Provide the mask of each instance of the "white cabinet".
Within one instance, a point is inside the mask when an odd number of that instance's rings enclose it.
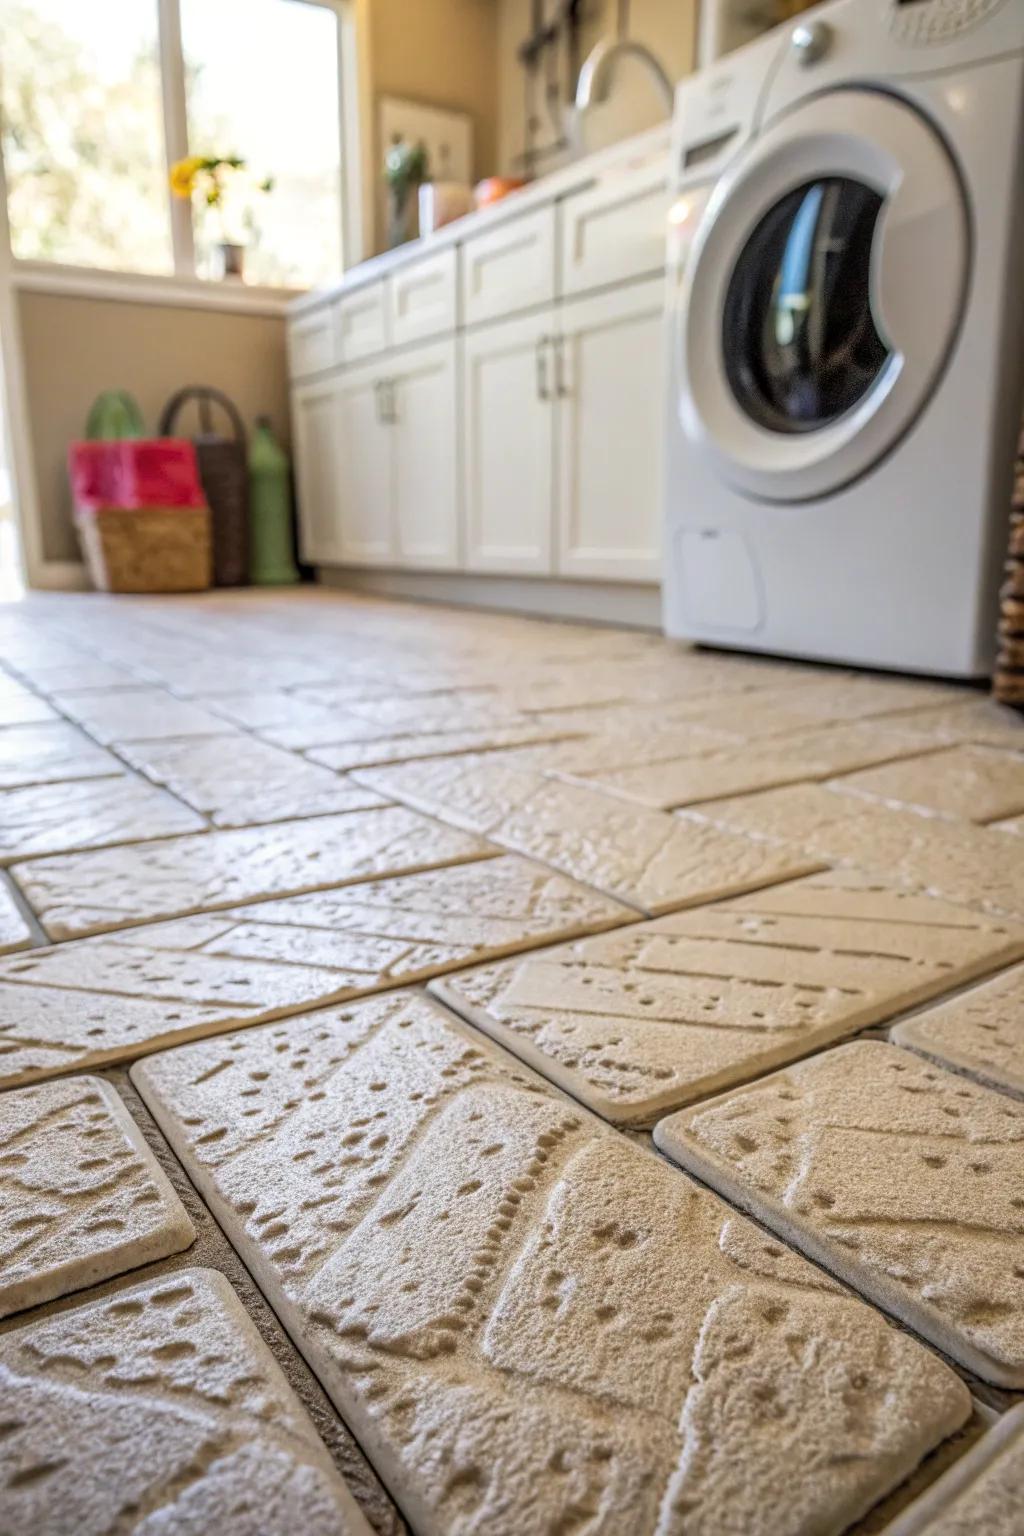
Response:
[[[395,544],[399,563],[406,566],[455,569],[460,561],[459,522],[460,487],[457,469],[457,395],[456,344],[454,338],[417,348],[394,359],[388,397],[392,441]]]
[[[376,280],[356,289],[350,294],[341,298],[336,305],[336,350],[338,363],[349,364],[362,360],[382,351],[389,345],[389,334],[387,300],[384,280]]]
[[[555,210],[553,205],[505,220],[493,228],[471,237],[461,246],[463,321],[468,325],[499,318],[517,311],[546,304],[555,297]]]
[[[553,447],[551,311],[539,315],[498,323],[466,335],[463,342],[462,444],[464,461],[464,507],[466,526],[466,567],[472,571],[547,574],[552,570]]]
[[[456,247],[452,246],[432,256],[419,256],[394,274],[388,281],[388,306],[392,345],[399,346],[454,331],[456,324],[457,255]]]
[[[308,562],[332,562],[341,558],[338,511],[341,477],[337,455],[339,410],[337,380],[327,380],[294,388],[292,395],[292,433],[294,449],[301,557]]]
[[[334,366],[336,361],[334,316],[329,306],[323,306],[311,312],[301,315],[287,325],[287,339],[289,371],[292,378],[299,378],[327,370]]]
[[[562,202],[559,213],[562,296],[570,296],[664,270],[670,198],[664,156],[659,156],[654,162],[638,170],[611,174]]]
[[[563,305],[559,315],[556,376],[558,433],[557,572],[564,576],[642,581],[658,580],[660,569],[661,530],[661,465],[664,411],[663,280],[659,278]]]
[[[338,533],[336,558],[347,564],[381,565],[394,563],[396,552],[393,516],[393,447],[387,386],[380,363],[373,363],[347,369],[339,376],[336,385],[338,401],[337,420]]]

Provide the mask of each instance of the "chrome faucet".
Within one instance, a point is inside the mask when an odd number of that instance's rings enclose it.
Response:
[[[674,101],[674,86],[664,68],[653,52],[642,43],[621,36],[615,39],[605,38],[598,42],[582,65],[579,73],[575,98],[576,112],[584,112],[593,105],[607,100],[615,65],[620,58],[630,55],[645,66],[653,78],[671,114]]]

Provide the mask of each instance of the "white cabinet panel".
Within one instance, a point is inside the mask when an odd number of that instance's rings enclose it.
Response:
[[[490,326],[464,336],[462,410],[467,566],[470,570],[549,574],[552,569],[553,427],[551,379],[553,317],[550,312]]]
[[[396,346],[454,331],[456,323],[457,252],[452,246],[431,256],[420,257],[397,271],[388,279],[388,301],[391,343]]]
[[[668,210],[670,202],[665,158],[660,157],[648,167],[605,177],[595,185],[566,198],[560,206],[561,293],[566,296],[663,271],[665,266]]]
[[[338,398],[336,380],[295,387],[292,393],[292,429],[301,557],[308,562],[324,562],[338,558],[339,538]]]
[[[393,362],[393,405],[394,502],[398,561],[401,565],[453,569],[459,564],[459,487],[458,483],[456,341],[450,340],[418,347]]]
[[[337,380],[338,403],[337,469],[340,530],[337,557],[345,563],[375,565],[394,564],[395,554],[392,442],[388,387],[378,366],[365,366],[344,371]]]
[[[656,279],[562,306],[556,384],[558,399],[558,571],[561,575],[629,581],[658,580],[661,562],[661,464],[664,427],[663,280]]]
[[[511,219],[486,232],[469,238],[461,247],[463,320],[466,325],[489,320],[552,301],[555,289],[555,211],[552,205]]]
[[[328,305],[309,313],[301,315],[287,326],[287,340],[289,371],[291,378],[296,379],[330,369],[336,364],[334,316]]]
[[[347,364],[364,359],[384,350],[389,344],[388,319],[385,284],[382,279],[356,289],[353,293],[339,300],[336,306],[336,345],[338,361]]]

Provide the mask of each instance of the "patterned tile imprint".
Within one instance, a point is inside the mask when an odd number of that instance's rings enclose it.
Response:
[[[20,859],[207,830],[203,818],[166,793],[134,777],[124,776],[118,778],[82,780],[64,784],[41,784],[0,792],[0,866]]]
[[[882,1041],[851,1042],[661,1121],[654,1140],[668,1154],[984,1379],[1009,1387],[1024,1387],[1024,1291],[1021,1286],[1024,1246],[1024,1106]]]
[[[635,920],[635,913],[608,898],[515,856],[507,856],[150,925],[36,951],[0,966],[0,1087],[73,1069],[124,1060],[195,1037],[419,979],[494,956]]]
[[[968,1390],[938,1358],[667,1164],[603,1126],[420,997],[396,995],[191,1045],[138,1063],[131,1075],[189,1172],[420,1536],[502,1530],[530,1536],[587,1529],[588,1536],[718,1536],[725,1530],[780,1536],[813,1530],[838,1536],[971,1414]]]
[[[884,886],[852,871],[834,871],[708,907],[700,907],[610,934],[444,978],[430,987],[444,1002],[605,1118],[630,1125],[651,1125],[662,1113],[793,1060],[1019,956],[1024,950],[1024,930],[923,895]]]
[[[1024,966],[1015,966],[989,981],[899,1023],[892,1032],[894,1042],[918,1052],[956,1070],[969,1074],[986,1084],[1024,1099]]]
[[[213,1270],[186,1269],[27,1325],[0,1338],[0,1388],[5,1423],[0,1443],[0,1516],[5,1531],[53,1536],[171,1536],[294,1536],[373,1536],[290,1386],[226,1280]]]
[[[220,831],[160,842],[46,858],[13,865],[12,872],[52,940],[113,930],[127,925],[371,879],[490,856],[495,850],[480,840],[399,807],[391,807],[245,829]]]
[[[129,1269],[186,1249],[194,1241],[195,1231],[175,1193],[113,1087],[98,1078],[79,1076],[15,1091],[0,1098],[0,1210],[4,1211],[0,1240],[0,1318],[106,1279]]]
[[[770,884],[811,871],[820,861],[768,842],[730,833],[701,821],[635,806],[581,785],[560,782],[529,766],[482,756],[465,756],[364,771],[357,775],[360,782],[458,826],[484,833],[500,844],[564,871],[651,915]]]

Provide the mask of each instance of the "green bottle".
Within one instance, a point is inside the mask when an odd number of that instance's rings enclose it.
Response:
[[[299,582],[299,574],[293,553],[292,508],[288,458],[273,437],[268,417],[260,416],[251,438],[248,460],[250,492],[250,538],[249,575],[253,585],[285,585]]]

